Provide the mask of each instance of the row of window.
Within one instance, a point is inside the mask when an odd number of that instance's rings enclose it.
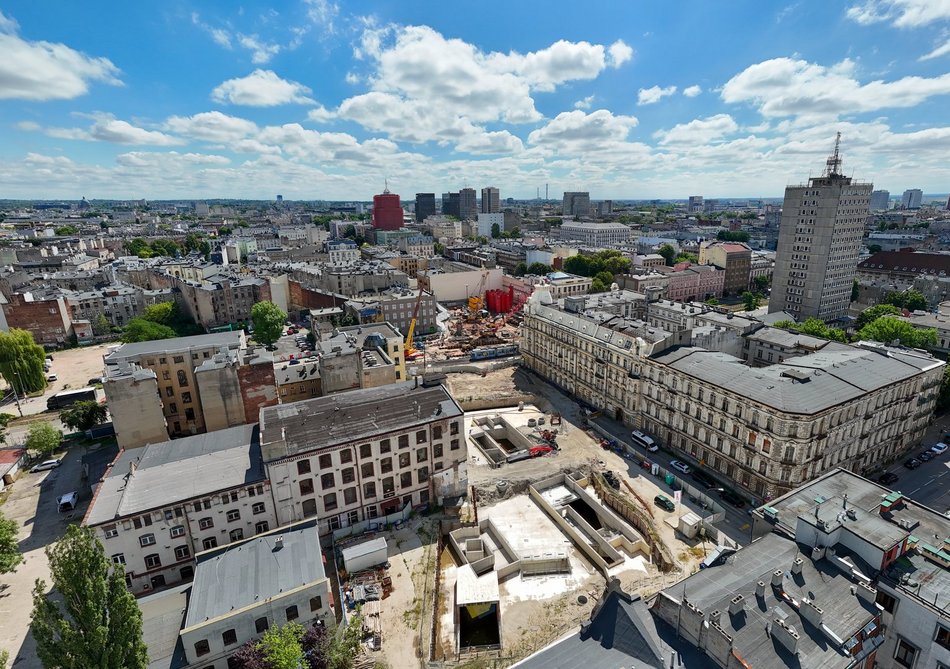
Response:
[[[233,646],[238,643],[237,635],[235,629],[228,629],[221,633],[222,642],[225,647]],[[196,656],[200,657],[210,653],[210,644],[208,640],[204,639],[195,643],[194,646]],[[262,634],[268,630],[270,626],[270,622],[266,616],[255,619],[255,629],[257,634]],[[291,622],[299,618],[299,611],[297,605],[291,605],[284,610],[286,622]],[[310,599],[310,609],[311,613],[317,613],[322,607],[322,601],[321,597],[317,596]],[[229,667],[232,666],[229,659]]]

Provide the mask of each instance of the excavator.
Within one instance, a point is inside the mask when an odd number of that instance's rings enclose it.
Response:
[[[414,331],[416,326],[419,311],[424,291],[420,287],[414,307],[413,312],[404,346],[405,354],[405,360],[412,360],[419,356],[422,352],[413,346]]]

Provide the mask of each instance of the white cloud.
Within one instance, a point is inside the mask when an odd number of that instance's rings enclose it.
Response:
[[[75,98],[88,92],[90,82],[102,82],[110,85],[121,86],[122,82],[118,79],[119,69],[108,59],[101,57],[91,57],[60,43],[24,40],[17,34],[18,26],[15,20],[0,13],[0,99],[16,99],[40,101]]]
[[[17,129],[30,132],[34,131],[38,131],[42,129],[42,127],[39,123],[32,121],[21,121],[15,124],[15,126]]]
[[[739,126],[729,114],[719,114],[714,116],[702,119],[696,119],[684,124],[678,124],[668,131],[660,130],[653,134],[654,138],[658,139],[661,146],[665,146],[677,144],[709,144],[737,131]]]
[[[192,23],[200,28],[209,34],[214,42],[223,48],[230,49],[232,48],[231,36],[229,32],[221,28],[214,27],[202,21],[198,13],[194,12],[191,15]]]
[[[283,79],[271,70],[258,69],[245,77],[226,80],[212,91],[212,99],[218,102],[248,106],[267,107],[293,103],[298,104],[311,104],[315,101],[306,96],[312,92],[309,88],[297,82]]]
[[[580,153],[600,150],[612,144],[625,142],[630,130],[638,124],[638,120],[631,116],[614,115],[609,110],[601,109],[588,114],[579,110],[561,113],[547,124],[529,133],[528,142],[533,145],[547,146],[557,150]]]
[[[331,35],[336,32],[335,21],[339,13],[339,5],[329,0],[304,0],[307,7],[307,15],[311,22],[321,27],[324,34]]]
[[[574,108],[584,110],[590,109],[594,100],[595,96],[591,95],[579,100],[575,101]]]
[[[607,65],[606,49],[601,45],[594,45],[585,41],[575,42],[559,40],[547,48],[525,54],[511,52],[507,54],[493,53],[487,55],[486,64],[500,76],[512,74],[516,75],[526,82],[530,88],[542,91],[553,91],[559,84],[573,80],[587,80],[596,78]],[[632,50],[620,41],[614,45],[619,57],[626,55],[628,60],[632,54]],[[466,44],[457,40],[450,40],[455,43]],[[476,61],[482,54],[476,52]],[[630,50],[631,54],[625,54],[624,49]],[[465,44],[468,48],[474,50],[472,46]]]
[[[319,106],[308,111],[308,119],[320,123],[329,121],[336,118],[337,114],[335,112],[328,110],[320,104]]]
[[[252,52],[252,62],[255,64],[264,64],[270,61],[275,55],[281,51],[281,45],[274,43],[269,43],[260,39],[258,35],[254,34],[250,35],[239,34],[236,39],[240,45]]]
[[[117,164],[127,167],[157,169],[166,169],[182,165],[228,165],[231,161],[227,157],[216,155],[192,153],[183,154],[173,151],[165,153],[149,152],[132,152],[121,154],[116,157]]]
[[[608,47],[607,58],[607,64],[614,68],[618,68],[625,63],[632,59],[634,52],[633,48],[628,45],[621,40],[617,40]]]
[[[930,60],[950,54],[950,38],[946,42],[936,47],[932,51],[917,59],[920,61]]]
[[[638,92],[638,105],[647,105],[657,103],[664,97],[674,95],[677,89],[676,85],[663,88],[656,85],[646,89],[641,88]]]
[[[5,34],[13,34],[17,32],[20,27],[14,18],[5,16],[1,10],[0,12],[0,33]]]
[[[346,72],[345,79],[346,83],[353,85],[360,83],[361,79],[356,73],[352,72]]]
[[[30,124],[36,127],[24,128],[22,124],[20,129],[41,130],[50,137],[74,140],[103,142],[128,145],[171,146],[185,144],[183,140],[161,132],[144,129],[133,125],[123,120],[116,119],[110,114],[99,113],[91,115],[95,122],[88,128],[64,128],[52,127],[43,129],[37,124]]]
[[[173,116],[167,119],[165,123],[165,128],[180,135],[198,140],[217,143],[230,143],[247,138],[257,133],[258,129],[256,124],[245,119],[226,115],[217,111],[199,113],[189,117]]]
[[[693,85],[686,88],[682,91],[683,95],[690,98],[698,96],[702,93],[702,88],[698,85]]]
[[[749,102],[757,106],[761,114],[768,117],[797,115],[818,117],[874,111],[879,109],[913,107],[932,96],[950,94],[950,73],[931,78],[912,76],[889,82],[878,80],[862,84],[855,77],[855,63],[847,59],[831,67],[788,58],[777,58],[752,65],[732,78],[724,85],[721,95],[723,100],[730,103]]]
[[[846,14],[848,18],[862,25],[866,25],[882,22],[892,22],[898,28],[911,28],[923,26],[937,21],[950,19],[950,0],[865,0],[865,2],[849,7]]]

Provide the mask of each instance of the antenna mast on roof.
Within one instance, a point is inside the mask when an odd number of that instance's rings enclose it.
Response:
[[[842,163],[842,160],[839,155],[841,132],[837,131],[833,155],[827,159],[825,175],[830,177],[841,176],[839,169]]]
[[[390,192],[388,188],[388,178],[384,178],[384,194],[389,194]],[[840,134],[839,132],[839,136],[840,138]],[[836,152],[837,154],[837,150],[836,148]]]

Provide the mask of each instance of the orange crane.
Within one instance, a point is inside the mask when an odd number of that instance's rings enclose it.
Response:
[[[480,281],[476,292],[468,298],[468,307],[471,313],[475,314],[483,308],[484,304],[483,290],[487,279],[488,271],[483,269]]]
[[[419,355],[420,351],[413,346],[413,342],[414,332],[421,303],[424,292],[420,287],[414,307],[413,313],[405,343],[405,359],[409,360]]]

